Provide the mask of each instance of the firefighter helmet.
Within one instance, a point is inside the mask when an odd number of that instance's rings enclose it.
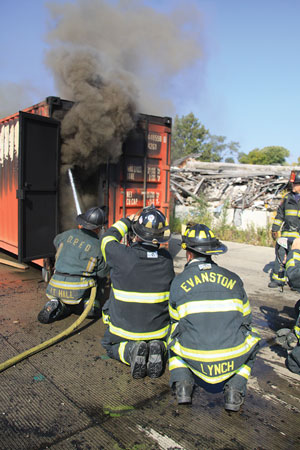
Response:
[[[76,223],[82,227],[89,230],[93,230],[98,228],[104,224],[106,222],[105,213],[100,207],[93,207],[89,209],[86,212],[81,214],[76,217]]]
[[[140,214],[137,220],[133,222],[132,227],[133,232],[141,239],[146,242],[157,244],[166,242],[170,239],[171,235],[170,227],[166,218],[160,210],[156,209],[154,205],[144,208]]]
[[[295,170],[291,171],[290,177],[289,181],[294,184],[300,184],[300,171],[293,171]]]
[[[227,252],[227,247],[216,238],[214,234],[206,225],[202,224],[197,224],[186,228],[186,229],[182,237],[182,241],[181,245],[183,249],[190,250],[196,253],[207,255],[221,254]]]

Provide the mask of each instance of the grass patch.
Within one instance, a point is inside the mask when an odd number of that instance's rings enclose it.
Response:
[[[228,223],[228,208],[229,204],[225,203],[217,219],[212,212],[208,208],[205,200],[201,198],[196,208],[191,208],[188,215],[182,220],[173,216],[170,219],[170,223],[171,231],[175,233],[181,233],[181,226],[184,224],[195,224],[199,223],[204,224],[209,227],[220,240],[244,243],[260,246],[273,247],[274,245],[271,235],[271,224],[269,224],[265,227],[257,227],[253,224],[244,229],[237,228],[236,226]]]

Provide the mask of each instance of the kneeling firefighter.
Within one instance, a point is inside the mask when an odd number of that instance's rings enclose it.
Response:
[[[76,216],[76,222],[79,228],[66,231],[56,236],[54,240],[54,245],[56,249],[56,257],[54,274],[51,278],[46,290],[46,295],[50,299],[45,305],[38,315],[38,320],[42,323],[49,323],[66,316],[74,312],[81,313],[85,307],[90,296],[91,288],[97,285],[97,292],[93,307],[88,316],[89,317],[96,317],[101,315],[101,300],[103,300],[103,294],[107,276],[109,269],[103,258],[100,247],[100,243],[98,235],[106,220],[104,211],[98,207],[89,208],[85,213]]]
[[[156,378],[162,375],[165,367],[166,357],[166,341],[169,330],[170,319],[168,309],[169,291],[171,282],[174,276],[173,261],[169,252],[164,248],[160,248],[160,244],[168,241],[172,237],[165,215],[153,205],[144,209],[136,220],[133,215],[118,221],[104,233],[101,242],[101,249],[104,257],[110,268],[111,288],[110,296],[103,308],[102,313],[103,320],[108,326],[101,342],[109,357],[131,366],[131,374],[133,378],[142,378],[147,375],[151,378]],[[129,246],[119,243],[128,233],[134,236]]]
[[[295,306],[295,313],[296,321],[292,330],[288,328],[282,328],[276,332],[276,343],[286,349],[287,351],[286,365],[292,372],[300,375],[300,300],[298,300]],[[296,291],[300,292],[300,238],[296,238],[292,243],[291,246],[287,243],[285,247],[288,251],[287,257],[285,263],[285,265],[288,281],[291,287]]]
[[[209,391],[224,391],[225,409],[231,411],[238,411],[243,403],[246,391],[246,385],[252,369],[258,348],[260,337],[251,325],[251,309],[242,281],[237,274],[219,266],[212,260],[212,256],[227,252],[227,247],[219,241],[208,227],[202,224],[197,224],[187,228],[182,238],[182,248],[186,250],[187,263],[182,273],[176,276],[171,284],[169,305],[172,327],[168,344],[169,352],[170,387],[175,389],[178,404],[192,403],[192,394],[195,382]]]

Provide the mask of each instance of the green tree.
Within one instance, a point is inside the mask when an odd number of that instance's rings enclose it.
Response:
[[[180,119],[178,115],[175,116],[172,135],[172,161],[182,157],[195,153],[199,153],[201,147],[209,135],[209,131],[199,122],[192,112],[190,114],[181,117]]]
[[[208,162],[213,161],[217,162],[222,160],[225,155],[229,154],[238,153],[239,144],[236,142],[226,142],[226,137],[222,136],[211,135],[208,129],[205,128],[194,115],[192,112],[187,115],[180,118],[176,114],[174,121],[172,137],[172,161],[193,154],[199,160]]]
[[[286,164],[286,159],[290,154],[289,150],[283,147],[279,146],[270,146],[260,149],[256,148],[251,151],[247,154],[243,153],[239,153],[238,161],[243,164],[269,165],[282,165]]]

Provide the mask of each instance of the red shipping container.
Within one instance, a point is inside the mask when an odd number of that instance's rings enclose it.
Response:
[[[41,264],[41,259],[53,258],[55,253],[53,238],[61,229],[59,213],[60,140],[60,121],[52,118],[58,110],[61,117],[72,107],[73,102],[55,97],[48,97],[45,101],[0,120],[0,247],[18,256],[19,261],[35,261]],[[171,133],[171,118],[140,114],[135,128],[129,135],[123,145],[123,151],[118,164],[99,164],[99,176],[93,189],[98,193],[98,204],[107,208],[109,226],[120,218],[137,212],[152,203],[169,218],[169,204],[170,198],[169,181]]]

